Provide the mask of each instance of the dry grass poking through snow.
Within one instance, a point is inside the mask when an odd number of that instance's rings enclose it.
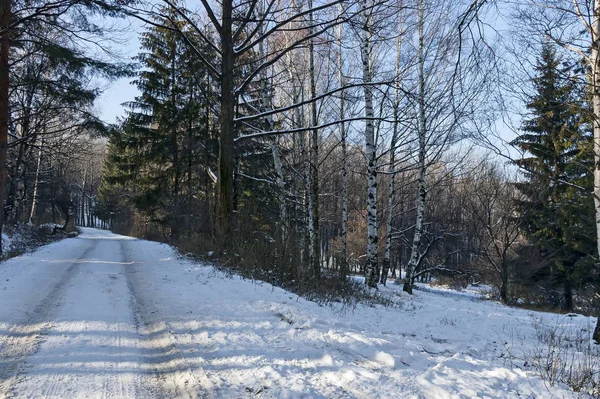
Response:
[[[557,383],[568,384],[574,391],[587,394],[594,398],[600,398],[600,346],[592,344],[591,335],[594,327],[591,323],[584,329],[574,329],[568,320],[578,315],[569,314],[557,317],[557,323],[553,326],[544,325],[539,322],[535,324],[537,342],[532,350],[526,354],[526,359],[545,381],[552,387]]]

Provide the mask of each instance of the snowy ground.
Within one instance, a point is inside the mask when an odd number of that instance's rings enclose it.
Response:
[[[212,268],[177,258],[177,254],[166,245],[118,236],[101,230],[85,229],[83,235],[46,246],[35,253],[0,263],[0,397],[51,398],[171,398],[175,397],[242,398],[570,398],[579,397],[564,386],[551,386],[533,373],[524,360],[536,347],[535,336],[544,326],[590,330],[592,319],[581,316],[571,317],[514,309],[470,296],[420,291],[410,298],[393,286],[383,290],[400,304],[398,308],[360,306],[346,311],[309,302],[279,288],[227,276]]]

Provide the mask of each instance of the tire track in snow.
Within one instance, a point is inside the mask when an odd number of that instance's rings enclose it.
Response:
[[[173,334],[170,326],[156,311],[152,311],[140,287],[143,283],[137,275],[144,270],[135,267],[135,259],[131,258],[125,242],[120,242],[120,249],[123,262],[131,265],[127,267],[125,273],[130,294],[130,299],[138,333],[143,344],[149,371],[154,377],[153,385],[149,390],[157,397],[171,397],[196,399],[197,398],[211,398],[209,394],[204,391],[201,380],[207,377],[198,369],[192,370],[177,345],[177,341]]]
[[[91,245],[78,257],[76,261],[71,263],[54,286],[46,296],[42,298],[32,312],[28,313],[24,321],[15,324],[4,332],[5,336],[0,346],[0,397],[8,397],[12,396],[11,389],[19,380],[22,367],[28,358],[37,352],[47,333],[53,326],[53,317],[60,309],[66,287],[73,279],[79,271],[78,262],[88,256],[96,247],[97,241],[93,240]]]

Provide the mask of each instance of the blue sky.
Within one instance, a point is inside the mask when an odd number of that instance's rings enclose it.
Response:
[[[132,101],[139,93],[136,87],[132,86],[129,82],[134,78],[124,78],[108,84],[108,86],[99,99],[96,104],[96,108],[101,119],[108,123],[112,123],[116,122],[117,118],[125,116],[125,109],[121,104],[128,101]],[[120,23],[122,32],[117,33],[119,41],[114,41],[112,45],[112,50],[119,54],[121,59],[128,62],[138,54],[140,45],[138,38],[139,32],[143,30],[142,24],[136,20],[128,20],[130,21]]]

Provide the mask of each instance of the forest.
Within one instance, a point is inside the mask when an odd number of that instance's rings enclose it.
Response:
[[[378,0],[157,0],[152,3],[132,0],[10,0],[0,4],[0,229],[9,234],[25,227],[55,223],[55,230],[69,230],[77,226],[106,228],[114,232],[169,243],[185,254],[208,259],[245,276],[266,281],[306,295],[341,298],[388,284],[399,284],[410,294],[419,282],[434,282],[458,288],[470,285],[490,285],[493,297],[508,305],[600,315],[600,3],[583,0],[486,1]],[[127,115],[115,124],[103,122],[95,105],[107,82],[128,78],[141,94],[124,103]],[[115,56],[110,45],[124,34],[117,23],[129,19],[141,22],[140,49],[133,59]],[[351,275],[364,275],[366,288],[353,286]],[[593,337],[600,343],[600,319]]]

